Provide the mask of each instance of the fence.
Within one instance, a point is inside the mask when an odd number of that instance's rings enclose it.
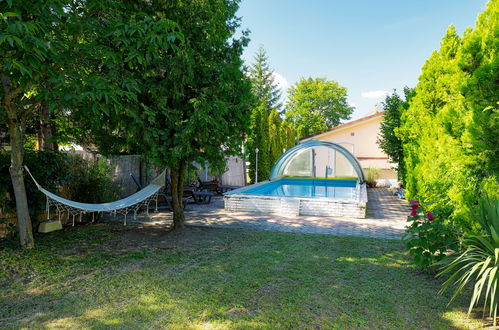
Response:
[[[112,175],[115,186],[120,192],[121,198],[131,195],[137,191],[137,187],[130,176],[131,172],[138,179],[142,186],[146,185],[163,170],[160,168],[146,163],[140,155],[125,155],[108,158],[105,158],[101,155],[84,151],[72,151],[67,154],[76,154],[87,160],[106,159],[108,163],[114,167]],[[246,182],[245,173],[246,173],[244,161],[238,157],[228,157],[227,162],[226,171],[222,175],[218,177],[224,185],[241,186],[245,186]],[[207,169],[203,166],[197,165],[199,178],[204,181],[205,179],[212,180],[216,178],[210,171],[209,164]],[[3,214],[0,209],[0,219],[5,219],[15,225],[16,223],[15,213]],[[6,235],[6,225],[0,223],[0,239]],[[42,214],[36,216],[43,218]]]

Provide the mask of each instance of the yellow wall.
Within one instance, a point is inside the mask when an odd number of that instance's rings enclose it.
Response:
[[[387,179],[391,180],[396,179],[396,174],[393,169],[394,165],[390,163],[388,157],[380,148],[376,142],[380,131],[380,125],[382,121],[382,115],[368,119],[365,121],[346,126],[311,138],[317,140],[322,140],[343,145],[351,152],[353,148],[353,153],[358,159],[363,169],[374,167],[380,169],[380,179]]]

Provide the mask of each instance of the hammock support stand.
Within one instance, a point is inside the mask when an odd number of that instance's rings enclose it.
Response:
[[[127,215],[133,211],[135,220],[138,211],[141,207],[146,206],[147,214],[149,216],[149,206],[151,202],[155,201],[156,206],[155,210],[158,211],[158,196],[161,189],[165,184],[165,179],[166,171],[164,171],[153,180],[150,184],[139,191],[123,199],[109,203],[97,204],[81,203],[65,199],[46,190],[37,182],[26,166],[24,167],[38,188],[46,197],[46,203],[47,219],[50,219],[50,207],[55,207],[60,222],[61,216],[64,212],[68,212],[68,217],[72,215],[72,226],[75,226],[75,217],[78,216],[81,223],[83,214],[92,213],[92,223],[95,219],[95,212],[98,215],[105,212],[114,214],[115,218],[118,213],[124,216],[124,225],[127,225]]]

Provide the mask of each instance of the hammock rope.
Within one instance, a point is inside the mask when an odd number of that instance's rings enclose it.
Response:
[[[127,214],[133,211],[135,220],[138,211],[141,207],[146,206],[147,216],[149,213],[149,204],[155,200],[156,206],[155,210],[158,211],[158,196],[161,189],[165,184],[165,179],[166,171],[164,171],[153,180],[150,184],[139,191],[123,199],[113,202],[98,204],[82,203],[69,200],[61,197],[46,190],[38,183],[29,170],[27,166],[24,166],[26,170],[38,188],[46,197],[47,220],[50,216],[50,207],[55,207],[59,221],[64,212],[68,212],[68,217],[72,215],[72,224],[74,227],[75,221],[75,217],[79,215],[79,221],[81,222],[83,214],[92,213],[93,222],[95,218],[95,213],[99,214],[105,212],[115,214],[120,214],[124,216],[124,225],[127,225]]]

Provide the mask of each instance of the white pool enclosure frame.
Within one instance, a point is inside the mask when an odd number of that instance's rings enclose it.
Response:
[[[225,209],[234,212],[251,212],[268,213],[292,217],[303,215],[310,216],[327,216],[357,218],[365,218],[368,199],[365,179],[362,167],[354,155],[341,145],[325,141],[315,140],[310,140],[293,147],[286,151],[277,161],[272,169],[269,180],[227,192],[224,196]],[[314,197],[288,196],[280,196],[261,194],[255,194],[251,192],[255,188],[270,184],[274,184],[280,180],[293,178],[293,173],[289,170],[296,159],[308,151],[311,156],[306,176],[314,181],[329,180],[337,178],[336,161],[338,155],[344,163],[351,166],[348,177],[342,176],[342,179],[356,180],[354,195],[350,198]],[[317,150],[320,154],[326,152],[335,154],[334,159],[324,161],[325,168],[324,176],[318,176],[315,162]],[[333,177],[328,177],[329,173]]]

